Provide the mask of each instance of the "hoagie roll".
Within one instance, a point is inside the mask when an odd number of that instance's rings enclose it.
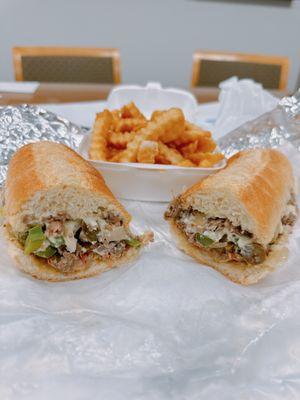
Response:
[[[124,263],[136,257],[142,245],[152,238],[150,233],[140,237],[133,235],[129,228],[130,216],[123,206],[119,203],[106,185],[100,173],[85,160],[71,149],[61,144],[50,142],[37,142],[23,147],[15,153],[10,162],[5,187],[5,204],[4,208],[5,228],[11,254],[21,270],[37,278],[52,281],[60,281],[88,277]]]
[[[201,263],[211,266],[235,282],[243,284],[250,284],[256,282],[281,263],[287,253],[284,245],[287,235],[297,218],[294,181],[291,165],[286,157],[278,151],[271,149],[255,149],[241,152],[230,158],[226,167],[214,175],[203,180],[193,186],[172,201],[165,215],[177,240],[181,249]]]

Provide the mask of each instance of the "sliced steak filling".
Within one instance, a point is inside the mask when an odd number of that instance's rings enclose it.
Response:
[[[59,215],[55,217],[50,217],[38,224],[34,221],[29,222],[27,230],[19,234],[18,238],[20,242],[24,247],[25,254],[32,254],[42,259],[46,259],[48,264],[59,271],[65,273],[69,273],[86,269],[92,259],[102,260],[121,257],[130,247],[139,247],[141,243],[139,238],[132,235],[124,225],[121,217],[108,211],[102,218],[89,217],[84,219],[72,220],[66,215]],[[30,217],[26,220],[30,221]]]
[[[255,241],[252,234],[250,232],[243,230],[241,226],[234,226],[227,218],[208,217],[204,214],[190,207],[189,209],[181,209],[179,203],[174,203],[169,209],[166,214],[167,219],[172,217],[178,227],[186,236],[189,242],[198,247],[203,251],[210,255],[217,262],[236,262],[255,265],[263,262],[270,251],[272,245],[278,238],[282,234],[284,227],[291,226],[295,223],[297,216],[297,208],[294,195],[287,205],[286,212],[282,218],[281,223],[272,242],[265,246]]]

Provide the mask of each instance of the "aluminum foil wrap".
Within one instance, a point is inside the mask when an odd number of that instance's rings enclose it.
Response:
[[[24,145],[32,142],[44,140],[59,142],[67,145],[75,150],[77,150],[83,135],[83,130],[79,127],[65,119],[36,105],[24,105],[8,106],[0,107],[0,186],[3,184],[6,177],[8,163],[14,152]]]
[[[293,96],[285,97],[280,101],[277,107],[273,110],[264,114],[257,118],[244,124],[222,137],[218,142],[219,147],[225,156],[229,157],[239,151],[250,148],[259,147],[271,147],[275,148],[281,146],[287,141],[291,143],[300,151],[300,88]]]

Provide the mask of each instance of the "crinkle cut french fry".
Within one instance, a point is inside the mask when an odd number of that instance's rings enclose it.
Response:
[[[161,157],[161,159],[167,161],[169,164],[176,165],[183,163],[187,166],[194,166],[193,162],[187,160],[182,156],[178,150],[170,148],[162,142],[158,142],[158,148],[159,152],[158,157]]]
[[[159,140],[164,143],[172,142],[172,141],[176,140],[181,136],[184,129],[184,122],[185,124],[184,115],[181,109],[173,108],[169,110],[158,115],[154,122],[164,124],[163,130],[159,136]]]
[[[105,110],[97,115],[93,128],[89,153],[90,158],[96,160],[101,160],[105,161],[106,159],[107,136],[109,132],[113,127],[114,124],[113,117],[109,110]]]
[[[120,150],[126,149],[127,145],[133,138],[135,134],[134,132],[126,132],[122,133],[118,132],[110,132],[107,137],[107,140],[109,144]]]
[[[188,158],[190,154],[195,154],[193,153],[197,152],[198,146],[198,141],[196,141],[189,143],[190,144],[184,146],[180,148],[180,151],[185,158]]]
[[[122,107],[121,112],[121,117],[126,119],[127,118],[134,118],[146,120],[145,116],[144,116],[136,106],[134,102],[132,102]]]
[[[145,120],[138,118],[128,118],[124,119],[119,119],[119,121],[117,121],[115,125],[116,131],[121,132],[128,132],[140,130],[141,128],[145,127],[147,123]]]
[[[158,118],[166,111],[160,110],[157,110],[153,111],[153,112],[151,116],[151,121],[154,121],[158,119],[156,118]]]
[[[197,165],[196,165],[191,161],[187,159],[185,159],[185,160],[177,164],[178,166],[187,167],[197,167]]]
[[[185,128],[181,135],[179,137],[175,142],[178,148],[179,147],[188,143],[193,142],[199,139],[206,138],[211,138],[211,132],[203,130],[199,127],[186,121],[185,122]]]
[[[200,152],[203,153],[211,152],[215,150],[216,146],[215,142],[210,138],[206,137],[202,137],[193,142],[190,143],[184,146],[180,147],[180,152],[185,156],[183,157],[189,158],[190,155]]]
[[[214,151],[216,147],[216,143],[210,138],[206,137],[203,137],[198,139],[198,145],[197,147],[198,151],[204,152],[205,153]]]
[[[141,142],[137,154],[137,161],[141,163],[146,163],[153,164],[155,163],[155,159],[158,154],[158,143],[154,141],[150,141],[146,140],[146,141]]]
[[[111,159],[117,155],[120,151],[120,150],[114,147],[108,146],[107,149],[107,161],[111,161]]]
[[[119,110],[115,110],[111,111],[111,112],[114,122],[114,126],[116,127],[120,120],[121,119],[120,112]]]
[[[177,109],[170,109],[158,117],[156,121],[150,121],[146,127],[141,129],[132,141],[128,144],[127,149],[123,151],[120,158],[120,162],[136,162],[138,149],[142,141],[147,140],[153,140],[155,141],[162,140],[168,132],[173,137],[177,137],[181,130],[184,123],[184,119],[182,111]]]
[[[212,166],[216,164],[224,158],[224,155],[220,153],[209,153],[211,152],[203,153],[204,152],[199,152],[189,156],[189,159],[200,167],[208,167]]]
[[[212,138],[211,133],[185,120],[183,113],[180,109],[158,110],[152,113],[151,119],[147,121],[143,115],[134,103],[129,103],[120,110],[106,111],[98,114],[95,122],[91,141],[90,154],[91,158],[116,162],[137,162],[171,164],[186,167],[209,167],[217,163],[223,158],[223,154],[213,153],[216,145]]]

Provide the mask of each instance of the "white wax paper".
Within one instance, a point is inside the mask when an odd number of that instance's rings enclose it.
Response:
[[[162,216],[167,204],[138,202],[125,202],[125,207],[135,216],[133,226],[138,232],[151,227],[155,234],[155,242],[145,249],[136,263],[107,272],[98,277],[66,283],[48,283],[34,280],[18,271],[9,258],[4,240],[0,240],[0,400],[121,399],[211,399],[300,399],[300,225],[299,220],[289,241],[290,257],[283,266],[260,283],[250,287],[242,287],[231,282],[210,268],[199,265],[176,249]],[[300,176],[300,157],[291,146],[285,149]]]
[[[216,122],[212,128],[213,132],[214,138],[218,139],[248,121],[250,121],[258,117],[264,113],[272,110],[277,106],[279,99],[270,94],[268,91],[264,90],[261,84],[249,79],[243,79],[239,80],[236,76],[231,78],[222,82],[221,82],[219,86],[221,90],[219,97],[220,106]]]

